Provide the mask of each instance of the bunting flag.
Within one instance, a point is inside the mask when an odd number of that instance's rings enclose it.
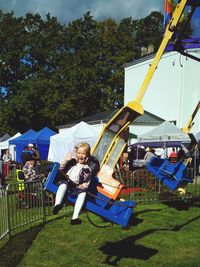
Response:
[[[172,12],[172,1],[170,0],[164,0],[164,27],[165,29],[168,23],[171,18]]]

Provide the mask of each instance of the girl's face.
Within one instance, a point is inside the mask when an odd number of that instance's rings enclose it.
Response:
[[[78,163],[85,164],[87,163],[88,156],[86,152],[84,147],[79,147],[76,152],[77,158]]]

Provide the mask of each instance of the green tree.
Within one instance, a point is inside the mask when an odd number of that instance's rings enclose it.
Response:
[[[162,40],[163,32],[163,17],[161,13],[156,11],[155,11],[146,17],[139,20],[138,20],[136,32],[136,37],[138,48],[138,57],[142,56],[141,55],[141,47],[148,47],[151,43],[154,47],[154,51],[158,51],[157,50]]]
[[[29,13],[23,18],[15,18],[13,13],[0,13],[0,88],[5,88],[0,90],[0,135],[8,131],[13,134],[17,131],[23,132],[31,128],[37,130],[45,126],[53,128],[61,124],[68,123],[94,113],[122,106],[124,95],[124,74],[123,65],[140,57],[142,46],[147,46],[150,42],[157,48],[159,41],[162,37],[161,25],[163,16],[157,12],[153,12],[145,18],[140,20],[134,20],[130,18],[123,19],[119,23],[112,19],[96,22],[88,11],[83,17],[72,22],[67,25],[61,25],[56,18],[47,14],[45,21],[37,14],[33,15]]]

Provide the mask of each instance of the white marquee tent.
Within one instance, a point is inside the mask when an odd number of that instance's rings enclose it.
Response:
[[[75,145],[76,145],[81,142],[85,142],[89,143],[91,147],[92,147],[97,139],[99,134],[93,127],[86,123],[82,121],[76,125],[65,130],[65,131],[50,137],[50,145],[49,149],[48,160],[54,162],[59,162],[59,163],[63,160],[67,153],[73,151]]]
[[[22,134],[18,132],[18,133],[13,136],[7,140],[2,142],[0,142],[0,155],[2,154],[2,150],[9,149],[9,151],[12,157],[12,160],[15,160],[16,157],[15,152],[15,145],[9,145],[9,140],[13,139],[20,136]]]
[[[180,128],[179,128],[173,124],[167,121],[165,121],[158,126],[156,127],[152,130],[142,135],[138,136],[137,142],[139,143],[137,144],[144,143],[153,143],[160,142],[167,143],[180,141],[189,141],[189,139],[188,135],[182,132]]]

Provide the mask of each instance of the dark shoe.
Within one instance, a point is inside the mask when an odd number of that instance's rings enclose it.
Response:
[[[54,215],[58,214],[59,210],[61,210],[63,206],[62,204],[59,204],[53,207],[53,213]]]
[[[77,218],[78,219],[72,219],[70,222],[71,225],[75,225],[80,224],[82,223],[81,219]]]

